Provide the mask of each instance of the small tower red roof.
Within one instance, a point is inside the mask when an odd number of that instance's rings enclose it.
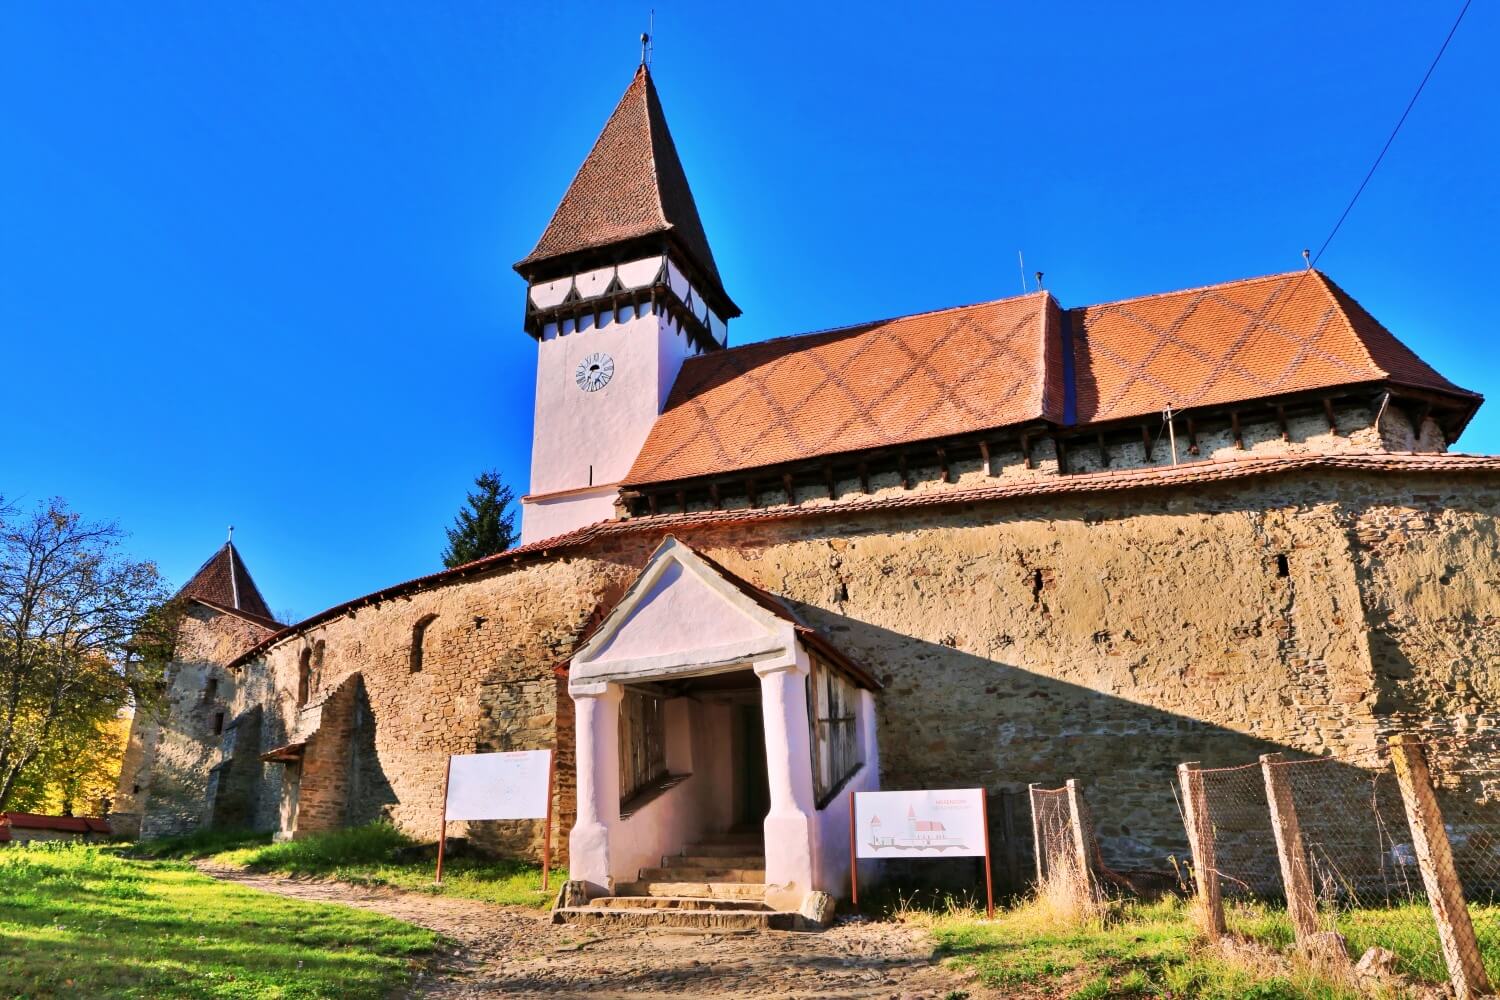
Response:
[[[179,598],[198,601],[274,627],[277,623],[232,541],[226,543],[197,572],[178,593]]]

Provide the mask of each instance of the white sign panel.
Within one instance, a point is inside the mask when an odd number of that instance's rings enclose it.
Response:
[[[856,857],[861,858],[936,858],[982,856],[986,854],[984,797],[982,789],[856,792],[854,810]]]
[[[547,816],[551,750],[455,755],[450,758],[446,805],[446,820],[540,819]]]

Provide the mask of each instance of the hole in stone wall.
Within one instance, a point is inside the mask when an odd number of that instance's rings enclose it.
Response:
[[[1045,585],[1042,570],[1037,569],[1032,571],[1032,576],[1031,587],[1034,601],[1039,600]]]
[[[219,682],[217,678],[209,678],[205,685],[203,697],[205,701],[212,701],[217,695]]]
[[[219,735],[223,732],[225,716],[224,712],[216,712],[214,718],[213,731],[214,735]]]
[[[310,694],[311,668],[312,649],[303,648],[299,659],[298,680],[296,706],[299,709],[306,705]]]
[[[438,617],[434,614],[429,614],[418,620],[413,628],[409,662],[410,672],[414,673],[422,671],[426,634],[430,625]]]
[[[1277,576],[1283,578],[1289,577],[1289,564],[1288,557],[1284,554],[1279,554],[1275,556]]]

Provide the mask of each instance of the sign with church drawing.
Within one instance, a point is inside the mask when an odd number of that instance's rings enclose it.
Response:
[[[862,792],[854,795],[854,843],[857,857],[862,859],[978,857],[987,855],[984,792],[977,789]]]

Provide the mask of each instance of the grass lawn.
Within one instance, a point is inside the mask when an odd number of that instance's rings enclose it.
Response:
[[[218,831],[142,843],[132,852],[140,856],[196,859],[263,872],[302,876],[324,877],[358,884],[387,886],[406,890],[462,896],[499,904],[549,908],[559,887],[568,877],[566,868],[552,867],[549,892],[541,891],[541,866],[526,862],[462,857],[445,859],[443,886],[434,886],[435,862],[429,858],[412,856],[416,842],[387,824],[379,823],[281,843],[270,843],[267,835]]]
[[[70,845],[11,846],[0,853],[0,996],[21,998],[70,997],[171,998],[380,998],[404,980],[439,940],[430,931],[348,907],[297,901],[210,880],[182,861],[147,861],[122,858],[116,850]]]
[[[1068,997],[1072,1000],[1099,1000],[1103,998],[1164,997],[1198,1000],[1356,1000],[1356,994],[1307,974],[1253,968],[1219,956],[1203,945],[1185,904],[1173,899],[1152,903],[1113,901],[1101,918],[1070,927],[1038,903],[1025,903],[998,913],[994,921],[985,920],[982,911],[950,906],[945,912],[906,911],[904,918],[928,925],[949,962],[976,971],[987,986],[1023,995]]]

